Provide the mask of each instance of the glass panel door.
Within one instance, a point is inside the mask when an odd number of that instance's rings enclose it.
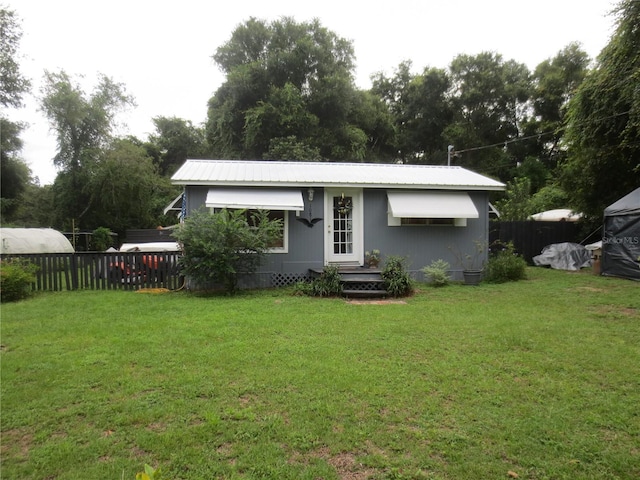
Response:
[[[325,200],[326,215],[330,220],[328,226],[326,252],[326,263],[358,264],[362,263],[362,214],[362,190],[327,190]]]
[[[353,254],[353,220],[352,216],[353,198],[350,196],[345,196],[342,193],[341,196],[333,196],[333,238],[333,254]]]

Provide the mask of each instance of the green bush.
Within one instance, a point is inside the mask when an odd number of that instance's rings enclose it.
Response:
[[[321,275],[310,282],[300,282],[295,285],[294,289],[294,293],[303,295],[324,297],[337,296],[342,294],[342,288],[341,277],[338,266],[325,266]]]
[[[91,244],[94,251],[105,251],[112,246],[111,229],[104,227],[99,227],[92,232]]]
[[[449,284],[451,280],[449,273],[450,268],[450,264],[442,259],[439,259],[434,261],[428,266],[422,268],[421,270],[429,280],[433,286],[438,287],[445,286]]]
[[[37,271],[37,267],[26,260],[20,259],[9,259],[0,262],[0,302],[6,302],[17,301],[26,298],[32,294],[31,284],[36,281],[35,275]]]
[[[283,227],[281,219],[269,220],[268,211],[225,210],[212,214],[203,209],[192,213],[172,235],[183,245],[184,253],[179,262],[185,275],[204,285],[211,283],[221,283],[229,294],[234,294],[238,287],[238,274],[253,274],[260,265],[273,244],[281,235]]]
[[[485,280],[490,283],[502,283],[521,280],[526,278],[526,262],[521,256],[516,253],[512,243],[508,243],[505,248],[490,256],[487,266]]]
[[[389,294],[395,297],[398,297],[410,295],[413,291],[413,282],[407,270],[405,258],[400,256],[389,256],[386,261],[383,269],[381,275],[383,277],[385,288]]]

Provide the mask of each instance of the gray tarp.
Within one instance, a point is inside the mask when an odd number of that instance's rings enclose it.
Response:
[[[609,206],[604,211],[604,228],[602,246],[601,271],[602,275],[621,277],[640,281],[640,187]]]
[[[576,243],[567,242],[563,243],[552,244],[544,247],[540,255],[533,257],[534,264],[538,266],[549,266],[554,269],[575,271],[585,267],[590,267],[592,263],[590,252],[582,245]]]

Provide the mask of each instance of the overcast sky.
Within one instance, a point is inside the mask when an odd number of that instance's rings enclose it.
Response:
[[[113,0],[106,2],[83,0],[0,0],[4,6],[16,12],[21,21],[23,36],[20,46],[22,74],[33,81],[32,95],[25,97],[26,108],[6,112],[11,119],[26,121],[30,125],[22,136],[25,143],[22,155],[42,184],[53,183],[56,172],[51,164],[57,145],[45,119],[37,109],[44,70],[55,71],[64,70],[71,75],[83,75],[86,92],[92,91],[98,71],[124,84],[139,106],[118,118],[128,126],[120,133],[131,134],[143,140],[154,130],[150,119],[156,116],[175,116],[200,124],[206,120],[206,103],[225,79],[211,58],[217,47],[229,39],[233,30],[252,16],[270,21],[289,15],[299,22],[318,18],[324,27],[353,42],[356,58],[356,85],[364,89],[370,88],[370,75],[382,71],[391,76],[400,61],[412,60],[415,73],[427,66],[445,68],[456,55],[492,51],[525,64],[531,69],[572,42],[577,42],[594,59],[607,43],[614,29],[614,19],[609,13],[618,2],[611,0],[449,0],[445,1],[401,0],[357,2],[330,0],[307,2],[296,0],[244,0],[229,1],[183,0],[176,2],[157,0]]]

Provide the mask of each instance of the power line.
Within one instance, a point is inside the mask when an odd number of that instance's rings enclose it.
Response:
[[[557,130],[544,132],[539,133],[523,137],[519,137],[494,144],[481,146],[460,150],[451,151],[451,155],[454,155],[491,148],[499,147],[501,146],[505,147],[510,144],[531,139],[554,134],[566,129],[568,126],[560,126]],[[611,119],[631,113],[631,109],[627,111],[594,120],[594,122],[598,122]],[[583,121],[582,123],[587,123],[587,121]]]

